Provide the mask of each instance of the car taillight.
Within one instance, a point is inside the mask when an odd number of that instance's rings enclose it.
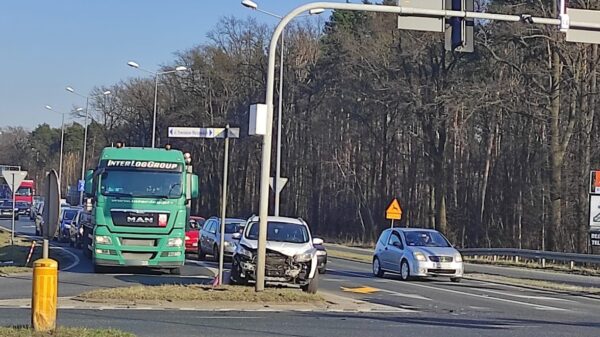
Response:
[[[167,214],[159,214],[158,221],[158,226],[161,227],[166,227],[167,225]]]

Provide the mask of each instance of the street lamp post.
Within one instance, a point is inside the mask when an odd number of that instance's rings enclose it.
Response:
[[[173,70],[166,71],[160,72],[154,72],[140,67],[139,64],[133,61],[130,61],[126,64],[129,66],[140,70],[150,74],[154,76],[155,81],[154,102],[153,115],[152,138],[152,148],[155,148],[156,130],[157,106],[158,84],[159,80],[159,76],[162,75],[178,72],[186,71],[189,69],[184,66],[178,66]]]
[[[89,112],[88,114],[89,100],[91,98],[95,98],[110,95],[112,92],[107,90],[102,93],[103,94],[91,96],[83,95],[75,91],[72,87],[68,86],[66,90],[76,95],[86,99],[85,115],[84,130],[84,136],[82,156],[81,175],[80,180],[84,180],[86,161],[87,138],[88,128],[88,124]],[[80,194],[79,199],[79,205],[83,205],[83,195],[84,193],[82,189],[79,193]],[[83,111],[82,107],[75,110],[78,111]]]
[[[44,107],[49,110],[58,113],[62,114],[61,133],[60,153],[59,162],[59,170],[58,179],[60,183],[59,185],[62,184],[62,171],[64,140],[64,120],[65,114],[64,112],[60,112],[54,109],[51,106],[47,105]],[[59,192],[61,192],[60,189]]]
[[[283,89],[284,61],[285,39],[284,41],[285,30],[282,30],[280,37],[280,60],[279,83],[278,111],[277,124],[277,130],[276,169],[275,176],[273,180],[274,200],[274,215],[279,217],[280,209],[280,193],[286,181],[282,181],[281,172],[282,123]],[[251,0],[244,0],[240,3],[246,7],[276,18],[281,19],[284,17],[264,10],[258,8],[258,4]],[[310,10],[308,15],[315,15],[320,14],[325,10],[318,8],[316,9]],[[304,14],[297,17],[305,16]]]

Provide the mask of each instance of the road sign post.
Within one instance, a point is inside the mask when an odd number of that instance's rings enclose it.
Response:
[[[57,229],[60,209],[60,182],[57,174],[55,170],[51,170],[46,177],[46,188],[44,192],[45,202],[42,215],[43,219],[42,233],[44,238],[43,243],[43,258],[48,259],[48,249],[49,241],[54,235]]]
[[[386,219],[391,220],[391,228],[395,227],[394,226],[394,220],[401,220],[402,212],[402,210],[398,201],[395,197],[386,210]]]
[[[11,245],[14,245],[15,221],[15,212],[18,212],[18,209],[16,205],[16,192],[24,179],[27,175],[27,171],[4,170],[0,172],[9,185],[12,192],[12,205],[13,209],[12,214],[11,229],[12,227],[11,236]]]
[[[224,155],[224,164],[223,173],[222,194],[221,217],[219,252],[219,266],[217,279],[219,284],[221,284],[223,280],[224,248],[225,227],[227,196],[228,169],[229,155],[229,138],[239,138],[240,130],[239,128],[231,128],[228,123],[225,128],[207,128],[185,127],[169,127],[168,130],[169,137],[174,138],[224,138],[225,142]]]

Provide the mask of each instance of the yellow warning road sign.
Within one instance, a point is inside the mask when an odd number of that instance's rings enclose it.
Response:
[[[400,220],[402,215],[402,210],[398,201],[395,197],[388,207],[386,211],[386,219],[393,220]]]

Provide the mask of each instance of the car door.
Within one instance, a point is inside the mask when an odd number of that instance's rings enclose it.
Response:
[[[401,237],[398,231],[394,230],[391,234],[389,238],[386,246],[384,251],[385,261],[385,269],[391,271],[396,272],[400,272],[400,262],[404,253],[404,246],[402,243]]]
[[[209,245],[208,245],[210,234],[211,236],[210,230],[213,225],[214,221],[212,219],[208,219],[210,220],[207,220],[202,230],[201,235],[201,241],[202,249],[205,253],[207,250]]]
[[[210,228],[209,243],[208,241],[209,246],[207,247],[208,251],[211,251],[212,253],[212,249],[216,241],[216,235],[219,225],[219,221],[217,220],[213,220],[213,223],[211,227]]]

